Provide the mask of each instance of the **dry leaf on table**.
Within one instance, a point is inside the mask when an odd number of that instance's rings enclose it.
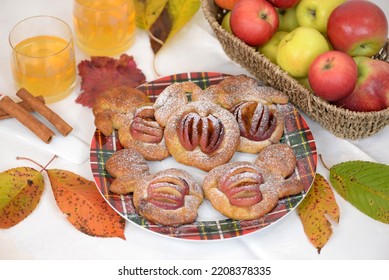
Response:
[[[142,29],[149,30],[149,29],[159,16],[164,8],[168,0],[135,0],[134,2],[136,9],[136,18],[137,26]]]
[[[303,224],[304,230],[310,241],[317,249],[319,253],[332,235],[332,226],[327,217],[328,216],[338,223],[340,217],[339,208],[337,204],[332,190],[328,183],[322,175],[316,174],[313,184],[306,196],[297,208],[298,214]]]
[[[166,1],[150,0],[146,1],[136,0],[137,12],[137,26],[150,31],[150,41],[153,52],[156,54],[166,41],[170,40],[178,31],[182,29],[189,20],[194,16],[201,6],[201,0],[170,0]]]
[[[26,218],[35,209],[39,202],[44,188],[44,180],[41,173],[32,168],[26,167],[18,167],[0,173],[0,228],[9,228],[17,224]]]
[[[124,231],[125,223],[123,218],[116,213],[108,204],[104,199],[96,187],[95,183],[69,171],[53,169],[47,171],[57,204],[63,213],[67,215],[67,218],[71,224],[79,230],[91,236],[108,237],[119,237],[125,240]]]
[[[137,67],[137,65],[132,56],[128,56],[127,54],[122,54],[118,60],[113,58],[100,56],[101,57],[92,57],[91,60],[87,60],[81,61],[78,65],[79,74],[81,77],[81,93],[76,100],[76,102],[84,106],[92,107],[97,97],[103,92],[108,89],[119,86],[123,86],[136,87],[145,82],[145,75]]]

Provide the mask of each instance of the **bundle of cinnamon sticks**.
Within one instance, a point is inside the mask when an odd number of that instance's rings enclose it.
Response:
[[[25,89],[21,87],[16,94],[22,101],[18,102],[13,101],[9,96],[0,96],[0,120],[13,117],[29,129],[46,143],[50,143],[55,134],[56,133],[32,115],[31,112],[35,111],[45,118],[64,136],[68,135],[72,130],[73,128],[67,123],[56,113],[49,108],[45,103],[43,97],[35,97]]]

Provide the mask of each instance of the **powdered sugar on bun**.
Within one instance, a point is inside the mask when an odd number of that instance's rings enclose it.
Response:
[[[143,156],[133,149],[122,149],[116,152],[106,161],[105,168],[110,175],[116,179],[112,181],[110,187],[110,191],[119,194],[124,194],[133,192],[135,183],[145,177],[150,176],[149,168],[147,163]]]
[[[232,114],[228,111],[213,103],[205,101],[198,101],[189,103],[181,108],[175,115],[170,118],[165,130],[165,140],[169,151],[176,161],[187,165],[196,167],[204,171],[208,171],[216,166],[223,164],[229,161],[234,154],[239,143],[239,128]],[[223,139],[218,144],[218,148],[211,153],[206,153],[202,150],[200,145],[196,146],[193,150],[188,150],[182,142],[183,138],[179,136],[180,126],[189,114],[195,114],[206,123],[210,115],[218,119],[223,127],[221,138]],[[188,141],[193,141],[193,139],[200,139],[203,132],[204,125],[200,125],[197,130],[189,127],[184,129],[189,135]],[[215,131],[208,126],[209,130],[209,142],[211,138]]]
[[[170,168],[159,172],[152,176],[139,181],[135,188],[133,197],[134,205],[139,213],[149,220],[162,225],[169,226],[178,226],[184,224],[191,223],[195,221],[197,217],[197,210],[203,200],[203,192],[201,187],[189,173],[181,169]]]
[[[157,121],[161,126],[165,127],[169,118],[176,112],[179,108],[188,103],[187,93],[192,93],[195,91],[202,91],[194,82],[187,81],[182,83],[175,83],[167,87],[163,90],[155,101],[154,105],[155,113],[155,117]]]

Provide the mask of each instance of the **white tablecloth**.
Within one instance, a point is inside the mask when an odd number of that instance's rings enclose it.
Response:
[[[125,231],[126,239],[90,237],[76,230],[60,212],[54,200],[50,186],[46,184],[40,203],[29,217],[11,229],[0,230],[0,259],[26,258],[30,259],[321,259],[389,259],[389,226],[374,220],[363,214],[336,194],[341,216],[340,223],[333,225],[334,234],[319,255],[306,237],[296,211],[268,228],[246,236],[218,241],[187,241],[165,237],[148,231],[128,222]],[[200,10],[190,22],[161,50],[156,59],[156,68],[161,76],[184,72],[211,71],[235,74],[248,73],[242,68],[227,57]],[[41,14],[47,14],[60,17],[72,26],[72,0],[57,1],[43,0],[2,0],[0,15],[0,92],[11,96],[15,94],[9,63],[10,48],[8,42],[8,34],[12,26],[25,17]],[[369,160],[389,164],[389,151],[388,147],[389,127],[369,138],[357,141],[349,141],[336,137],[308,118],[308,122],[315,137],[318,153],[322,154],[328,165],[348,160]],[[27,141],[0,132],[0,172],[18,166],[37,167],[29,162],[16,160],[17,156],[27,157],[45,165],[54,155],[31,142]],[[79,83],[72,94],[64,100],[50,105],[56,111],[74,126],[73,134],[79,144],[88,146],[95,129],[91,110],[73,102],[80,92]],[[133,56],[139,68],[145,73],[148,82],[158,77],[153,70],[153,57],[147,33],[137,29],[136,42],[126,53]],[[49,167],[72,171],[88,179],[93,180],[88,159],[81,164],[59,157]],[[374,0],[384,10],[389,19],[389,3],[384,0]],[[317,171],[326,177],[328,173],[319,162]],[[77,61],[88,58],[77,50]],[[15,120],[9,120],[16,129],[16,136],[19,130]]]

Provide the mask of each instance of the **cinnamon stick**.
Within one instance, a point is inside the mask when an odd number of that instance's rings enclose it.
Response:
[[[19,97],[38,113],[44,117],[64,136],[68,135],[73,129],[70,125],[63,120],[59,115],[46,106],[46,104],[37,99],[29,92],[26,89],[22,88],[15,94]]]
[[[34,110],[29,104],[24,101],[17,102],[18,106],[19,105],[29,112],[33,112]],[[4,110],[0,109],[0,120],[5,119],[11,118],[14,116],[12,116],[6,112]],[[44,98],[41,96],[34,97],[42,102],[44,102]]]
[[[7,96],[2,96],[0,99],[0,108],[7,113],[12,116],[29,129],[36,135],[46,143],[50,143],[55,133],[46,126],[25,109]]]

